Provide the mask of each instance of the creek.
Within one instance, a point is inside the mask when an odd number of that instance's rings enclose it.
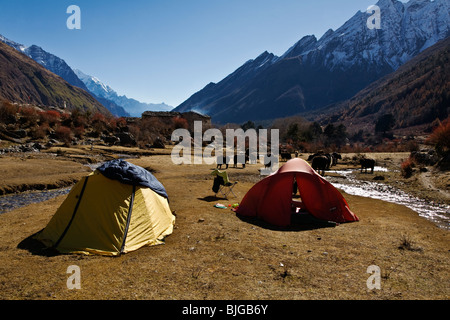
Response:
[[[390,185],[374,181],[365,181],[357,179],[354,170],[338,170],[329,172],[339,173],[340,177],[330,176],[325,176],[325,178],[337,188],[349,194],[365,197],[368,197],[402,205],[407,207],[418,213],[420,216],[432,221],[441,228],[450,230],[450,207],[449,205],[432,202],[411,195]],[[373,172],[387,172],[387,169],[382,167],[375,167]]]
[[[72,187],[65,187],[65,188],[37,191],[28,191],[24,192],[5,195],[0,197],[0,214],[14,210],[34,203],[38,203],[46,201],[62,195],[67,195],[70,191]],[[85,165],[93,171],[103,164],[103,161],[98,163],[90,164]],[[126,155],[117,155],[124,159]],[[128,156],[125,158],[132,158],[134,157]]]
[[[38,191],[30,191],[2,196],[0,196],[0,214],[20,208],[34,203],[38,203],[52,199],[61,195],[67,195],[70,191],[71,187],[68,187],[59,189]]]

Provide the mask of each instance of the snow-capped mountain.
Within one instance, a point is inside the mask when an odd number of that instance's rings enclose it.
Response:
[[[394,130],[412,128],[411,130],[405,130],[401,133],[405,135],[409,133],[418,134],[421,130],[428,131],[433,127],[436,120],[443,121],[450,115],[450,63],[450,37],[447,37],[419,54],[401,66],[394,72],[374,82],[359,92],[350,99],[340,103],[326,113],[318,113],[312,116],[314,120],[323,123],[335,122],[344,123],[349,131],[357,132],[361,130],[368,132],[374,132],[377,121],[387,114],[391,117]]]
[[[61,77],[65,80],[70,84],[74,86],[78,87],[86,91],[88,91],[86,87],[82,81],[77,77],[69,65],[62,59],[52,54],[47,52],[38,46],[34,45],[28,47],[8,39],[1,35],[0,36],[0,41],[5,43],[19,51],[23,53],[41,65],[48,70]]]
[[[86,86],[89,90],[91,92],[97,96],[112,101],[125,109],[133,116],[140,117],[144,111],[169,111],[174,108],[163,103],[159,104],[143,103],[131,98],[129,98],[124,95],[120,95],[114,90],[109,86],[105,84],[97,78],[93,76],[85,74],[81,70],[75,69],[74,72],[78,77]]]
[[[300,56],[307,61],[314,62],[319,60],[324,62],[329,68],[341,67],[348,68],[356,64],[363,64],[370,62],[381,65],[386,63],[394,70],[419,53],[446,37],[450,34],[450,2],[445,0],[412,0],[406,3],[395,0],[380,0],[377,4],[381,9],[381,30],[367,28],[368,13],[360,11],[336,31],[328,30],[319,41],[313,36],[306,36],[285,53],[282,58]]]
[[[71,111],[78,109],[91,112],[93,114],[99,112],[106,115],[110,113],[105,107],[86,91],[74,86],[69,85],[66,81],[41,65],[26,55],[7,44],[0,41],[0,99],[5,99],[14,103],[25,104],[32,104],[45,107],[57,107]]]
[[[8,39],[0,34],[0,41],[3,42],[19,51],[24,52],[26,48],[24,45],[20,44],[9,39]]]
[[[112,113],[117,116],[129,116],[131,115],[140,117],[143,112],[148,111],[168,111],[174,108],[165,104],[152,104],[142,103],[134,99],[130,99],[125,96],[119,96],[113,89],[106,85],[96,78],[85,74],[78,70],[74,70],[62,59],[46,51],[39,46],[33,45],[28,47],[6,38],[0,34],[0,41],[14,48],[18,51],[23,53],[50,71],[59,76],[72,85],[80,88],[89,93]]]
[[[77,69],[74,69],[74,71],[77,76],[91,92],[98,96],[100,96],[106,98],[116,97],[118,95],[117,94],[113,89],[106,85],[101,82],[98,78],[88,75]]]
[[[0,36],[0,41],[3,42],[21,52],[38,63],[46,69],[59,76],[73,86],[80,88],[90,94],[96,100],[109,110],[113,115],[120,116],[130,116],[124,109],[113,102],[97,96],[91,92],[89,90],[86,86],[83,81],[81,81],[69,65],[62,59],[46,51],[40,47],[35,45],[28,47],[8,39],[1,35]]]
[[[62,59],[52,54],[47,52],[40,47],[35,45],[33,45],[24,49],[24,53],[47,69],[63,78],[65,80],[72,85],[80,88],[84,90],[88,91],[86,87],[82,81],[77,77],[71,67]]]
[[[280,57],[265,52],[257,58],[249,61],[219,83],[211,83],[177,107],[175,111],[199,110],[212,116],[213,121],[220,123],[270,119],[287,116],[321,108],[349,98],[374,81],[394,71],[400,66],[427,48],[450,35],[450,2],[446,0],[410,0],[407,4],[394,0],[380,0],[377,4],[381,11],[381,29],[368,29],[367,22],[373,13],[359,11],[337,30],[328,30],[319,40],[313,35],[305,36]]]

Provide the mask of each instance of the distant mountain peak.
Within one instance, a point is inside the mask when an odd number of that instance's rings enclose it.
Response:
[[[150,104],[142,103],[136,100],[127,98],[126,96],[120,96],[110,87],[97,78],[86,74],[79,70],[74,70],[62,59],[46,51],[42,48],[36,45],[32,45],[28,47],[13,41],[1,35],[0,36],[0,41],[23,53],[35,61],[48,70],[59,76],[72,85],[82,89],[89,93],[116,116],[130,116],[130,113],[137,116],[143,112],[149,110],[160,111],[169,111],[174,108],[165,104]],[[129,113],[126,109],[130,108]]]
[[[148,111],[170,111],[174,108],[164,103],[158,104],[147,103],[141,102],[131,98],[129,98],[125,95],[120,95],[113,89],[108,85],[104,83],[96,77],[86,74],[80,70],[76,69],[75,72],[77,75],[84,83],[90,92],[99,97],[113,102],[127,111],[132,116],[140,117],[143,112]]]
[[[81,109],[93,112],[100,112],[104,114],[109,114],[109,111],[87,92],[75,86],[70,85],[61,77],[52,72],[15,48],[1,41],[0,46],[0,97],[15,103],[24,104],[30,104],[45,107],[55,107],[70,110]]]
[[[8,39],[1,35],[0,36],[0,41],[5,43],[10,46],[14,48],[18,51],[23,53],[44,67],[48,70],[61,77],[65,80],[70,84],[74,86],[78,87],[86,91],[88,91],[86,87],[82,81],[77,77],[69,65],[62,59],[46,51],[40,47],[36,45],[26,46],[23,45]]]
[[[309,35],[305,36],[300,40],[285,53],[281,58],[287,58],[301,55],[306,53],[310,50],[315,49],[315,46],[318,40],[317,39],[314,35]],[[332,31],[330,28],[327,32]]]
[[[117,94],[112,88],[107,85],[104,84],[101,80],[96,77],[85,74],[85,73],[78,69],[74,69],[75,74],[76,74],[81,81],[87,86],[90,91],[97,95],[102,97],[107,98],[108,95],[112,95]]]

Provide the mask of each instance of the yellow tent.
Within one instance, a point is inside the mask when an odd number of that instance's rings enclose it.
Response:
[[[72,189],[66,199],[45,228],[36,235],[36,239],[62,253],[96,254],[114,256],[136,250],[142,246],[162,244],[165,237],[172,233],[175,219],[170,209],[167,194],[163,186],[151,173],[144,169],[122,160],[115,160],[105,164],[89,175],[80,180]]]

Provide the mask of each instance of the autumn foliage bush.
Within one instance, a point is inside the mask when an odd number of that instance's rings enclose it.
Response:
[[[39,113],[41,123],[47,123],[51,126],[53,126],[60,122],[61,117],[61,113],[57,112],[59,111],[51,110],[47,110]]]
[[[403,177],[408,178],[412,176],[414,170],[415,164],[414,160],[410,158],[409,158],[401,163],[401,173]]]
[[[0,121],[7,124],[12,123],[16,121],[16,116],[18,112],[18,107],[10,102],[8,101],[0,101]]]
[[[71,128],[64,126],[59,126],[55,131],[55,133],[56,137],[65,143],[68,144],[70,143],[73,137],[73,134]]]
[[[35,139],[44,139],[49,134],[50,130],[50,128],[48,124],[46,123],[43,124],[35,127],[31,130],[31,137]]]
[[[449,152],[450,152],[450,117],[440,123],[433,131],[429,138],[427,139],[427,143],[434,146],[436,150],[439,154],[443,154]]]
[[[30,125],[34,125],[38,123],[39,121],[39,114],[35,108],[26,106],[28,107],[23,107],[19,108],[20,117],[21,123]]]

